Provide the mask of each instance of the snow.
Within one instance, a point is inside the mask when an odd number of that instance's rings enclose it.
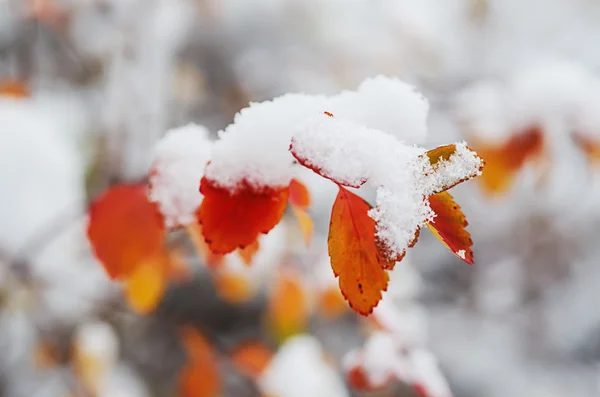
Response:
[[[92,359],[101,365],[105,370],[111,367],[118,362],[119,346],[118,338],[115,332],[109,324],[101,322],[89,322],[81,325],[76,329],[74,343],[77,349],[77,354],[87,358]]]
[[[329,110],[336,116],[375,129],[383,131],[394,136],[399,140],[414,143],[423,143],[427,134],[426,124],[429,107],[427,99],[412,86],[396,78],[390,78],[379,75],[375,77],[365,79],[359,86],[356,91],[344,91],[338,95],[331,98],[331,106]]]
[[[169,130],[154,148],[153,164],[149,180],[149,199],[156,202],[165,218],[166,226],[170,228],[189,224],[195,220],[194,213],[201,203],[203,197],[199,190],[200,181],[204,174],[204,170],[211,155],[212,142],[209,137],[209,131],[203,126],[192,124],[189,124]]]
[[[397,346],[391,334],[385,332],[377,331],[370,336],[365,343],[362,349],[349,352],[344,358],[342,365],[345,371],[349,371],[356,367],[363,368],[371,386],[376,389],[383,386],[395,376],[394,371],[394,366],[396,365],[397,353]]]
[[[308,396],[321,397],[345,397],[349,396],[345,386],[337,371],[324,358],[324,352],[317,339],[309,335],[302,334],[288,339],[279,349],[264,371],[259,380],[259,385],[263,394],[284,397],[304,397]]]
[[[291,136],[294,131],[294,126],[312,114],[317,114],[324,109],[325,98],[298,94],[287,94],[272,100],[260,103],[251,103],[249,107],[243,109],[235,116],[234,121],[224,130],[219,132],[219,140],[215,143],[212,159],[206,170],[206,176],[220,186],[234,191],[241,181],[245,181],[251,185],[258,187],[269,186],[283,186],[288,184],[291,177],[291,166],[294,160],[288,150]]]
[[[206,171],[206,175],[218,185],[234,191],[243,180],[256,187],[269,186],[285,186],[291,178],[293,159],[288,151],[291,140],[295,133],[311,120],[327,111],[332,112],[348,122],[368,128],[379,128],[386,132],[389,139],[400,138],[410,141],[421,141],[425,138],[428,103],[413,87],[397,79],[380,76],[365,80],[356,91],[347,91],[328,97],[320,95],[288,94],[260,103],[252,103],[236,115],[233,123],[219,133],[220,140],[215,144],[213,158]],[[344,125],[332,123],[328,125],[320,117],[321,128],[344,128]],[[343,156],[344,147],[337,153]],[[345,161],[350,161],[351,157],[346,157]]]
[[[355,187],[367,182],[377,190],[375,207],[368,213],[377,223],[376,234],[378,239],[383,242],[390,257],[393,258],[405,252],[421,225],[435,216],[426,197],[480,174],[483,164],[481,159],[463,143],[456,144],[455,151],[447,160],[440,159],[435,165],[431,165],[425,149],[415,146],[408,146],[388,133],[360,125],[344,119],[338,119],[336,115],[321,114],[302,125],[292,138],[291,150],[299,160],[322,175],[339,183]]]

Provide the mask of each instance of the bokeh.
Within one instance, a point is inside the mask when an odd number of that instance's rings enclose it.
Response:
[[[600,0],[0,0],[0,397],[214,397],[219,396],[310,397],[383,396],[470,397],[583,397],[600,396],[600,315],[595,300],[600,297],[600,57]],[[170,250],[186,268],[152,310],[137,310],[128,302],[126,285],[110,279],[92,250],[86,232],[89,205],[112,185],[146,181],[157,143],[170,130],[193,122],[205,126],[213,140],[248,103],[268,100],[286,93],[329,94],[355,89],[364,79],[381,75],[398,78],[414,86],[430,101],[427,148],[464,140],[487,161],[483,176],[455,187],[453,194],[468,219],[476,264],[464,264],[427,232],[394,271],[384,303],[371,317],[354,314],[340,294],[329,263],[327,237],[331,207],[337,191],[335,185],[308,171],[301,178],[313,197],[308,213],[315,223],[309,245],[290,210],[279,225],[260,239],[260,246],[249,247],[215,263],[192,231],[179,230],[170,236]],[[402,376],[386,377],[391,350],[399,349]],[[380,329],[382,322],[395,331],[393,343]],[[353,370],[357,362],[370,368],[368,376]],[[376,390],[363,390],[366,381],[380,385]],[[375,192],[361,188],[368,201]]]

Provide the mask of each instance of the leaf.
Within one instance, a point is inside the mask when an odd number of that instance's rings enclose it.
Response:
[[[333,286],[324,289],[320,292],[318,308],[319,312],[322,316],[326,318],[333,319],[337,318],[346,312],[348,308],[348,306],[345,301],[345,300],[338,287]]]
[[[257,239],[251,244],[243,248],[237,248],[238,255],[241,257],[243,262],[247,265],[251,265],[254,257],[255,255],[258,251],[260,247],[259,240]]]
[[[480,178],[478,178],[484,191],[489,194],[502,194],[507,192],[512,186],[515,176],[522,168],[527,161],[532,160],[538,157],[542,154],[544,142],[543,139],[543,132],[539,126],[534,126],[524,131],[517,133],[502,145],[490,145],[483,142],[473,141],[473,146],[486,163],[486,165]]]
[[[254,296],[254,289],[248,279],[242,274],[230,271],[219,271],[213,273],[215,284],[215,286],[220,297],[226,301],[233,304],[241,304],[246,302]]]
[[[451,251],[462,260],[473,265],[473,254],[471,247],[473,243],[470,234],[466,229],[468,223],[465,216],[462,212],[460,206],[454,201],[452,196],[447,192],[442,192],[429,197],[430,206],[436,216],[432,221],[427,224],[432,233]]]
[[[222,264],[224,256],[221,254],[217,254],[213,253],[205,242],[201,226],[197,222],[193,222],[186,225],[185,224],[185,228],[197,254],[200,259],[201,257],[209,268],[216,268]]]
[[[133,310],[139,314],[144,315],[151,313],[156,308],[166,289],[168,282],[166,273],[167,267],[164,263],[152,262],[146,262],[138,266],[128,278],[125,285],[126,300]],[[160,257],[159,261],[168,259]]]
[[[583,151],[587,158],[590,163],[596,163],[600,161],[600,143],[597,142],[584,135],[577,133],[573,133],[572,138],[575,144]]]
[[[467,147],[463,150],[457,152],[457,144],[450,144],[435,148],[426,152],[427,156],[436,176],[442,173],[441,178],[437,180],[443,184],[438,186],[434,193],[445,191],[461,183],[471,179],[478,175],[484,168],[484,161],[480,158],[476,152]],[[476,166],[471,168],[460,170],[455,167],[463,161],[469,164],[473,161],[475,161]],[[450,166],[446,169],[444,166]]]
[[[230,358],[239,371],[253,379],[258,379],[271,360],[274,354],[272,350],[264,344],[259,342],[248,342],[237,347],[232,353]]]
[[[293,273],[288,274],[284,273],[277,280],[272,293],[269,298],[269,304],[267,308],[267,317],[270,330],[280,342],[289,337],[305,330],[307,326],[309,314],[308,300],[309,298],[301,277]]]
[[[303,237],[307,246],[311,245],[310,244],[314,226],[312,219],[306,210],[310,206],[311,202],[310,193],[305,185],[296,179],[292,179],[289,186],[289,201],[293,212]]]
[[[211,181],[204,177],[201,182],[200,192],[205,196],[197,214],[198,220],[202,225],[205,240],[212,252],[219,254],[225,254],[231,252],[239,247],[244,247],[253,243],[261,233],[266,234],[281,220],[286,207],[288,196],[288,186],[279,189],[267,188],[258,191],[246,183],[237,191],[232,193],[226,189],[214,185]]]
[[[149,201],[146,195],[146,187],[142,183],[133,185],[116,185],[110,188],[94,201],[90,207],[87,234],[96,256],[100,260],[109,276],[113,279],[125,279],[135,270],[137,266],[147,261],[153,261],[164,254],[164,241],[165,229],[163,220],[156,204]]]
[[[182,338],[188,357],[188,362],[179,374],[179,390],[182,397],[216,397],[221,393],[222,383],[221,375],[217,366],[217,358],[211,346],[205,338],[199,333],[193,329],[189,328],[185,328],[182,332]]]
[[[358,196],[339,185],[339,191],[333,206],[331,217],[328,241],[328,249],[334,275],[339,278],[339,285],[342,293],[353,309],[363,315],[369,315],[382,297],[382,292],[387,289],[389,278],[385,269],[392,267],[391,263],[382,260],[375,242],[375,221],[367,215],[371,206]]]
[[[448,161],[453,154],[455,153],[456,149],[456,144],[450,144],[448,145],[441,146],[434,149],[430,150],[426,153],[429,158],[431,165],[435,167],[441,161]]]
[[[292,205],[292,210],[296,219],[302,235],[307,246],[311,245],[310,244],[314,228],[314,224],[312,219],[308,213],[304,210],[298,207]]]
[[[310,193],[307,187],[301,182],[294,178],[290,181],[289,188],[289,202],[294,206],[303,209],[305,209],[309,207],[311,203],[311,198]]]
[[[15,98],[26,98],[31,96],[31,92],[29,87],[25,81],[12,79],[9,79],[0,81],[0,96],[3,96]]]

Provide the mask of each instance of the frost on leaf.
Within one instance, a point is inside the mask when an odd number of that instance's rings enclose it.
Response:
[[[484,167],[484,162],[474,151],[470,149],[463,143],[457,144],[444,145],[429,151],[426,154],[429,160],[429,164],[424,171],[425,178],[424,185],[430,184],[427,188],[433,193],[438,193],[450,189],[458,184],[473,178],[481,174]]]
[[[483,160],[463,142],[442,147],[429,152],[422,148],[407,145],[385,132],[369,128],[329,115],[322,115],[306,122],[294,135],[290,149],[299,162],[315,171],[320,175],[346,186],[358,186],[365,182],[377,188],[375,207],[367,213],[375,222],[375,241],[381,255],[390,266],[402,259],[408,249],[415,244],[421,227],[435,215],[431,210],[427,197],[480,174],[483,167]]]
[[[363,315],[369,315],[382,297],[382,292],[387,289],[389,278],[386,269],[392,265],[382,260],[375,242],[375,221],[367,215],[371,207],[363,199],[340,186],[332,211],[328,242],[328,249],[334,274],[339,278],[339,285],[342,293],[353,309]]]
[[[491,194],[499,194],[506,193],[511,187],[516,174],[520,171],[526,162],[535,159],[542,154],[544,142],[543,139],[543,132],[539,126],[533,126],[523,131],[516,133],[503,143],[499,144],[487,144],[483,141],[473,141],[473,146],[486,163],[485,168],[480,179],[484,192]]]
[[[375,391],[385,388],[395,381],[400,381],[412,387],[421,397],[452,397],[452,393],[446,380],[439,368],[437,361],[431,352],[419,347],[407,346],[398,339],[398,335],[380,331],[376,331],[370,335],[362,348],[350,351],[344,358],[343,364],[348,382],[352,388],[362,391]]]
[[[448,192],[442,192],[429,197],[430,206],[436,216],[426,224],[433,234],[451,251],[462,260],[470,264],[473,264],[472,240],[470,234],[466,229],[468,223],[460,207]]]
[[[288,194],[288,186],[281,188],[272,188],[266,187],[259,190],[247,183],[244,184],[234,191],[221,187],[205,177],[201,180],[200,192],[205,196],[197,213],[198,220],[202,225],[205,240],[212,252],[218,254],[225,254],[231,252],[237,248],[243,248],[255,242],[261,233],[266,234],[281,220],[287,204]]]
[[[146,187],[142,184],[134,185],[118,185],[110,188],[92,203],[89,212],[89,220],[87,232],[89,240],[97,257],[101,262],[109,276],[113,279],[125,279],[131,275],[140,264],[154,261],[164,254],[164,246],[163,242],[165,231],[163,220],[156,204],[149,201],[146,195]]]

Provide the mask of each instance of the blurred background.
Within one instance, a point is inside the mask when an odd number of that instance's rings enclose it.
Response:
[[[205,397],[213,396],[328,397],[359,395],[389,396],[526,397],[600,396],[600,266],[600,167],[600,0],[0,0],[0,396]],[[303,179],[312,193],[315,232],[308,250],[291,216],[262,239],[251,268],[238,257],[230,257],[217,275],[211,274],[186,237],[174,237],[187,262],[196,267],[190,280],[172,285],[155,312],[138,315],[124,302],[120,286],[110,281],[91,252],[85,233],[88,202],[113,183],[141,181],[147,174],[155,145],[168,129],[192,122],[205,125],[215,137],[249,101],[263,101],[285,93],[334,94],[375,75],[396,76],[416,86],[430,101],[428,148],[465,139],[488,163],[483,176],[452,190],[467,217],[474,242],[475,266],[464,265],[427,232],[395,271],[381,310],[367,320],[347,310],[329,267],[325,242],[336,187],[307,173]],[[370,341],[377,321],[392,321],[410,375],[390,381],[380,379],[378,391],[362,392],[350,369],[359,352],[381,357],[388,349]],[[190,348],[179,332],[181,326],[192,327],[208,344],[201,349],[212,362],[196,373],[191,387],[181,387]],[[427,353],[430,372],[420,369],[413,352]],[[375,375],[386,370],[364,357]]]

